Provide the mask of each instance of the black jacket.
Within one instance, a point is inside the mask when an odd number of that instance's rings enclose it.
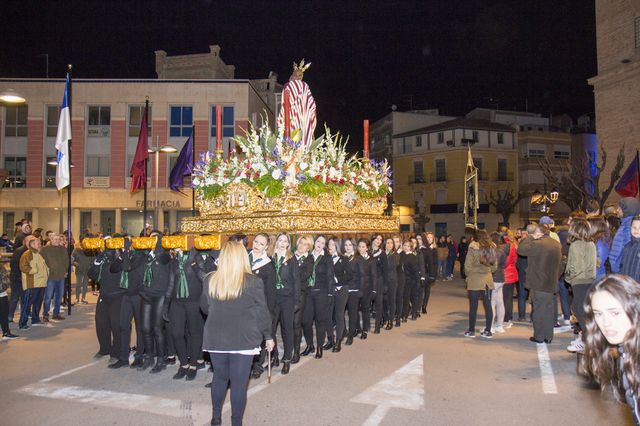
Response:
[[[314,260],[312,255],[308,254],[303,257],[304,258],[297,259],[299,270],[299,277],[301,285],[301,292],[306,293],[307,289],[308,281],[311,276],[313,269]]]
[[[276,304],[276,273],[274,263],[271,261],[254,270],[251,272],[263,280],[265,296],[269,312],[274,313]]]
[[[125,289],[120,288],[120,281],[122,269],[120,263],[116,262],[117,256],[114,250],[104,250],[106,251],[98,255],[89,269],[88,273],[88,277],[95,281],[100,283],[100,298],[106,300],[113,300],[125,294]]]
[[[170,264],[170,271],[171,277],[166,295],[167,299],[172,301],[191,302],[199,302],[202,291],[204,276],[205,278],[204,265],[205,261],[194,247],[189,251],[182,254],[187,259],[180,259],[177,257],[173,259]],[[184,261],[183,269],[186,279],[188,293],[188,297],[179,297],[179,283],[180,271],[179,262]]]
[[[201,310],[208,315],[204,328],[202,349],[206,351],[229,351],[250,350],[259,347],[263,340],[272,339],[272,330],[271,317],[266,304],[263,281],[252,274],[246,274],[243,292],[237,299],[223,301],[211,298],[208,293],[208,289],[206,285],[201,295],[200,304]]]
[[[358,273],[360,281],[359,286],[359,290],[361,290],[363,296],[365,296],[372,292],[376,287],[377,267],[375,262],[371,256],[367,259],[363,258],[361,255],[357,254],[355,258],[356,265],[358,269]]]
[[[404,262],[403,266],[405,278],[405,284],[414,283],[418,283],[420,280],[424,280],[424,263],[422,258],[415,254],[408,254],[403,258]]]
[[[437,276],[437,250],[438,249],[434,248],[425,247],[421,249],[424,263],[424,267],[425,277],[427,277],[431,280],[435,280]]]
[[[335,285],[333,262],[330,256],[326,255],[320,255],[315,261],[312,254],[310,252],[309,256],[312,262],[312,271],[310,279],[307,282],[307,290],[323,290],[329,293],[333,293]],[[313,278],[315,271],[315,282],[311,283],[311,278]]]
[[[152,281],[150,286],[145,285],[143,284],[141,291],[142,297],[149,296],[165,296],[171,279],[170,268],[171,257],[168,251],[161,249],[156,249],[153,253],[153,260],[151,260],[151,252],[145,260],[145,272],[150,261],[151,261]]]
[[[336,280],[335,287],[350,286],[353,276],[352,269],[349,264],[349,260],[344,256],[339,255],[337,260],[333,265],[335,280]],[[333,257],[331,260],[333,261]]]
[[[381,293],[385,292],[386,282],[389,266],[387,262],[387,259],[383,250],[379,250],[371,254],[371,256],[376,265],[376,274],[374,291]]]
[[[392,252],[388,253],[385,252],[387,267],[386,273],[385,277],[388,284],[386,285],[396,286],[398,281],[398,275],[397,271],[399,266],[400,258],[399,254],[393,250]]]
[[[293,297],[295,304],[300,298],[300,273],[295,256],[285,261],[282,257],[278,258],[275,252],[272,261],[276,270],[276,293],[277,297]],[[279,274],[280,282],[283,288],[277,289],[278,276]],[[278,269],[278,264],[280,265]]]
[[[119,258],[115,261],[119,263],[123,273],[127,273],[127,288],[125,291],[128,296],[134,296],[139,294],[143,285],[143,279],[146,263],[146,254],[144,251],[130,250],[121,251]]]

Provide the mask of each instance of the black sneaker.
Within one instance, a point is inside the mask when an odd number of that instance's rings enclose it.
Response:
[[[17,335],[15,335],[10,332],[3,334],[3,340],[11,340],[19,338],[19,336]]]
[[[492,334],[491,331],[484,329],[480,334],[481,337],[485,338],[490,339],[492,338]]]
[[[184,378],[187,374],[189,369],[186,367],[180,366],[178,370],[174,376],[173,377],[174,380],[179,380]]]
[[[189,368],[187,373],[186,374],[186,379],[187,381],[191,381],[195,379],[197,374],[197,369],[193,368]]]

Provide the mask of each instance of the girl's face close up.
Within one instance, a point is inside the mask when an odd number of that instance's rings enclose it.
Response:
[[[612,294],[607,291],[599,291],[592,295],[591,304],[596,324],[607,340],[612,345],[618,345],[624,342],[627,332],[631,329],[632,325],[630,320],[619,300],[615,298]]]

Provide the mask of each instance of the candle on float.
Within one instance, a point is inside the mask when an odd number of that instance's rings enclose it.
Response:
[[[222,106],[220,105],[216,105],[216,149],[219,151],[223,150],[222,149]]]
[[[369,157],[369,120],[364,120],[363,126],[364,128],[364,157],[367,158]]]
[[[290,137],[290,115],[291,111],[290,98],[290,91],[286,89],[284,91],[284,99],[283,103],[284,109],[284,135],[285,139]]]

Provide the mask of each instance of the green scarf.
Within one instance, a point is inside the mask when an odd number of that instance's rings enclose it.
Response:
[[[120,280],[120,285],[119,283],[120,288],[128,289],[128,272],[126,271],[122,271],[122,272]]]
[[[143,285],[147,287],[151,287],[151,284],[153,279],[152,266],[154,259],[154,257],[150,254],[149,253],[147,260],[147,264],[145,269],[143,281]]]
[[[182,253],[177,257],[178,263],[178,277],[177,298],[181,299],[185,299],[189,297],[189,293],[187,280],[185,271],[184,270],[184,265],[186,264],[188,257],[186,254]]]
[[[323,256],[324,255],[320,255],[315,259],[314,263],[312,273],[308,281],[308,287],[315,287],[316,275],[316,267]]]
[[[276,273],[276,289],[279,290],[284,288],[281,278],[280,273],[281,266],[283,265],[284,261],[284,256],[280,257],[279,258],[276,252],[274,255],[274,261]]]

